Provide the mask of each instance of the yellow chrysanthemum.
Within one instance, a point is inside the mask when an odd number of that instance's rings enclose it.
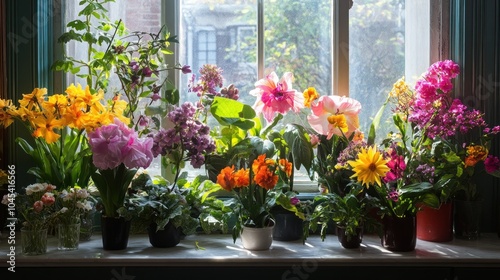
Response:
[[[347,162],[355,173],[350,178],[357,178],[358,181],[368,188],[372,184],[382,185],[381,178],[390,170],[387,165],[387,161],[383,157],[379,151],[377,151],[375,147],[371,146],[367,148],[369,149],[363,148],[355,161],[352,160]]]

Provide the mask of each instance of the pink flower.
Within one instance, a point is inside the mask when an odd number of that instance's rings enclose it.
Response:
[[[291,110],[297,113],[304,107],[303,103],[304,99],[303,94],[293,89],[292,88],[293,73],[289,72],[284,73],[281,79],[279,79],[276,73],[272,72],[264,78],[255,83],[255,89],[249,92],[250,94],[256,96],[257,99],[253,106],[253,107],[257,114],[262,113],[265,119],[269,122],[271,122],[277,113],[284,114],[290,110]]]
[[[314,130],[318,133],[324,135],[329,139],[335,134],[340,136],[343,134],[348,137],[359,128],[359,113],[361,109],[361,103],[354,99],[348,97],[333,95],[328,96],[321,96],[316,103],[311,105],[312,114],[307,117],[309,123]]]
[[[311,140],[311,144],[314,148],[315,147],[320,143],[320,141],[319,137],[315,134],[309,134]]]
[[[140,167],[147,168],[153,160],[152,147],[152,139],[148,138],[141,139],[134,130],[128,127],[116,118],[114,123],[104,126],[98,128],[94,131],[88,134],[89,140],[93,155],[93,162],[96,167],[102,170],[108,169],[112,169],[124,163],[127,168],[138,168]]]
[[[44,206],[43,202],[41,200],[37,200],[39,201],[34,202],[33,207],[34,211],[38,213],[42,211]]]
[[[126,149],[126,153],[124,155],[123,161],[126,167],[131,168],[139,168],[137,167],[147,168],[151,164],[153,157],[152,149],[153,143],[153,139],[150,137],[141,139],[135,138],[130,138],[130,141],[124,149]]]
[[[51,193],[45,193],[41,198],[43,205],[48,206],[53,205],[55,202],[55,198],[53,194]]]

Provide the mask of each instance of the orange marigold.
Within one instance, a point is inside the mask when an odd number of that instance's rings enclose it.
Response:
[[[278,181],[278,175],[277,175],[266,167],[261,167],[259,171],[255,174],[254,181],[260,186],[265,189],[269,190],[274,188]]]
[[[280,170],[284,171],[287,177],[291,177],[292,173],[293,164],[286,159],[279,159],[279,164]]]
[[[249,174],[249,170],[247,169],[238,169],[234,174],[235,187],[248,187],[250,183]]]
[[[217,177],[217,183],[224,189],[228,191],[230,191],[234,188],[236,184],[235,179],[233,174],[234,172],[234,165],[230,167],[228,166],[221,170]]]
[[[468,166],[474,166],[479,162],[485,160],[488,154],[488,150],[483,146],[479,145],[476,145],[472,146],[468,146],[467,149],[467,156],[465,159],[465,165]]]

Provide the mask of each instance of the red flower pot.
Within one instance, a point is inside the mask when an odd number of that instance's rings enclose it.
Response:
[[[453,240],[453,203],[451,202],[441,203],[440,208],[437,209],[426,206],[423,206],[420,211],[417,212],[417,238],[421,240],[429,241],[434,242],[447,242]]]

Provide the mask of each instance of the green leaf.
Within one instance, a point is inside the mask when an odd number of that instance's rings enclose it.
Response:
[[[77,20],[70,21],[67,25],[67,27],[74,28],[76,30],[85,30],[87,28],[87,24],[86,23],[82,21],[77,19]]]
[[[376,130],[377,130],[384,111],[386,106],[387,106],[389,99],[386,99],[386,100],[382,106],[380,107],[373,120],[370,126],[367,142],[368,145],[373,145],[375,142],[376,134]]]
[[[283,133],[283,137],[289,148],[293,158],[293,164],[298,171],[302,165],[309,172],[311,168],[314,157],[314,151],[311,144],[308,132],[300,125],[292,124],[287,124]]]
[[[245,130],[251,129],[254,125],[253,119],[256,115],[252,107],[248,105],[232,99],[221,97],[215,97],[210,109],[213,116],[221,125],[226,126],[233,125]]]

